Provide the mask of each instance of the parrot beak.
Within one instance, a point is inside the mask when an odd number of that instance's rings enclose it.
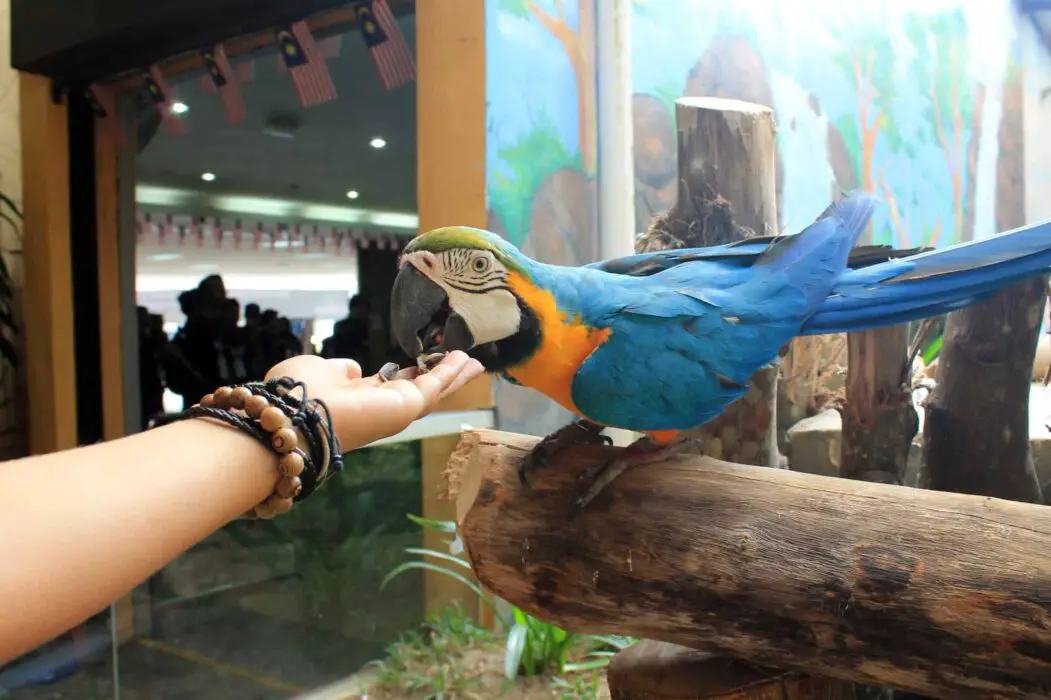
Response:
[[[474,341],[465,321],[450,308],[448,297],[443,289],[411,264],[403,265],[395,278],[391,295],[391,322],[394,335],[403,352],[413,360],[422,355],[436,352],[467,351],[473,346]]]

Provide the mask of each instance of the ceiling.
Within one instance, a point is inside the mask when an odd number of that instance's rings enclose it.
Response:
[[[196,75],[171,83],[190,110],[183,115],[189,133],[174,136],[161,127],[138,155],[138,182],[218,194],[251,195],[382,211],[411,213],[416,211],[416,85],[409,83],[389,91],[383,89],[358,29],[342,33],[340,54],[327,62],[338,98],[307,108],[301,108],[289,73],[279,73],[275,46],[246,59],[255,61],[254,77],[241,86],[249,116],[237,125],[228,125],[219,95],[200,92]],[[275,117],[299,121],[294,138],[279,138],[263,132],[266,121]],[[415,48],[415,14],[407,14],[397,19],[409,47]],[[388,145],[379,150],[368,145],[374,137],[382,137]],[[217,178],[210,183],[200,180],[202,172],[213,172]],[[345,194],[353,188],[360,196],[352,202]],[[235,68],[243,59],[233,60]]]

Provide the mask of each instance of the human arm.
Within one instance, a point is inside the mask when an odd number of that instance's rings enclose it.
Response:
[[[8,495],[0,509],[0,665],[62,633],[116,600],[200,540],[262,501],[272,492],[277,476],[277,456],[250,436],[235,429],[201,420],[187,420],[110,442],[0,464],[0,480]],[[402,372],[398,380],[382,383],[375,377],[360,378],[360,369],[352,362],[308,356],[294,357],[275,366],[267,376],[290,376],[305,383],[311,396],[322,399],[330,409],[344,452],[397,432],[434,408],[438,401],[481,372],[481,367],[461,353],[451,353],[434,371],[416,377],[414,371]]]

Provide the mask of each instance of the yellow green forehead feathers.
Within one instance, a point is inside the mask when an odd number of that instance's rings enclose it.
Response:
[[[463,226],[450,226],[431,230],[416,237],[406,246],[404,253],[424,251],[438,253],[454,249],[472,249],[489,251],[495,255],[498,260],[506,266],[521,271],[527,259],[521,252],[510,243],[496,234],[486,230]]]

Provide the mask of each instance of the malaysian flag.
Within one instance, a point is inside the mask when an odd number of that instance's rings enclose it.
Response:
[[[242,94],[235,74],[227,57],[224,47],[220,44],[211,49],[204,49],[201,53],[211,81],[223,102],[229,124],[235,124],[246,118],[247,114]]]
[[[316,41],[316,47],[321,58],[327,61],[337,58],[341,52],[342,38],[341,34]],[[288,72],[288,68],[284,60],[283,55],[279,53],[277,60],[277,73],[283,74]]]
[[[416,74],[415,62],[395,19],[385,0],[359,0],[356,6],[356,17],[383,87],[388,90],[415,80]]]
[[[326,65],[305,22],[300,21],[278,31],[277,38],[280,53],[292,77],[301,105],[307,107],[334,99],[337,93]]]
[[[103,120],[104,125],[109,131],[117,146],[125,145],[125,136],[120,127],[116,104],[116,93],[111,86],[92,84],[87,92],[87,97],[91,103],[94,114],[97,119]]]
[[[249,83],[254,79],[255,71],[255,59],[250,59],[242,61],[233,67],[233,74],[239,84],[243,85]],[[207,94],[212,94],[217,91],[215,83],[209,73],[207,73],[198,79],[198,88],[200,92]]]
[[[175,100],[175,93],[162,74],[158,66],[154,65],[142,75],[152,99],[167,129],[172,133],[179,135],[186,134],[186,126],[182,119],[173,111],[172,107]]]

